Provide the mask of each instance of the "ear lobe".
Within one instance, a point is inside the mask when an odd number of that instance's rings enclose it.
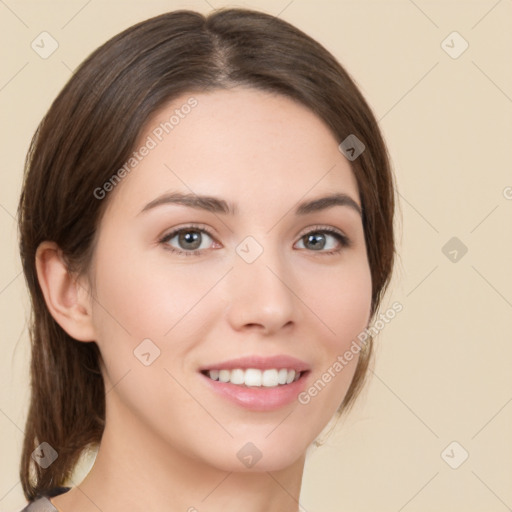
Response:
[[[61,251],[55,242],[44,241],[40,244],[36,252],[36,266],[39,284],[41,288],[49,311],[55,320],[70,336],[79,341],[92,341],[96,340],[92,319],[91,299],[88,290],[81,285],[75,275],[70,273]]]

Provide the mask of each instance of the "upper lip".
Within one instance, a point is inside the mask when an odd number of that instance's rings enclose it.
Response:
[[[286,355],[279,355],[267,357],[263,356],[254,355],[252,356],[243,357],[227,360],[201,367],[199,371],[214,370],[219,370],[224,369],[228,370],[239,369],[247,369],[251,368],[264,370],[269,369],[293,369],[299,372],[307,371],[311,368],[307,363],[294,357]]]

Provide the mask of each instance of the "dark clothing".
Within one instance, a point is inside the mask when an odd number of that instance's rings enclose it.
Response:
[[[58,512],[56,508],[52,504],[48,498],[50,498],[64,493],[70,490],[70,487],[58,487],[45,492],[30,502],[21,512]]]

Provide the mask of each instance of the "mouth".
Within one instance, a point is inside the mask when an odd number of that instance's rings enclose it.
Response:
[[[306,387],[307,377],[311,372],[310,366],[303,361],[289,356],[277,356],[269,357],[251,356],[217,363],[201,368],[199,372],[204,382],[213,393],[224,398],[240,407],[254,411],[269,411],[276,410],[294,403],[297,399],[299,393]]]
[[[262,387],[269,388],[288,385],[299,380],[306,372],[293,369],[283,368],[274,368],[262,370],[257,368],[250,368],[246,369],[238,368],[233,369],[221,369],[203,370],[201,373],[214,381],[233,384],[238,386],[253,387]]]

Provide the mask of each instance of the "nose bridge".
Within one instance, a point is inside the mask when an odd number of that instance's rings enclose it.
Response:
[[[272,244],[270,236],[256,240],[254,236],[248,236],[237,246],[233,270],[230,274],[229,287],[229,319],[235,328],[241,328],[245,325],[251,325],[258,324],[268,332],[276,330],[290,322],[295,320],[295,313],[296,302],[293,292],[292,273],[284,260],[284,256],[276,245]]]

